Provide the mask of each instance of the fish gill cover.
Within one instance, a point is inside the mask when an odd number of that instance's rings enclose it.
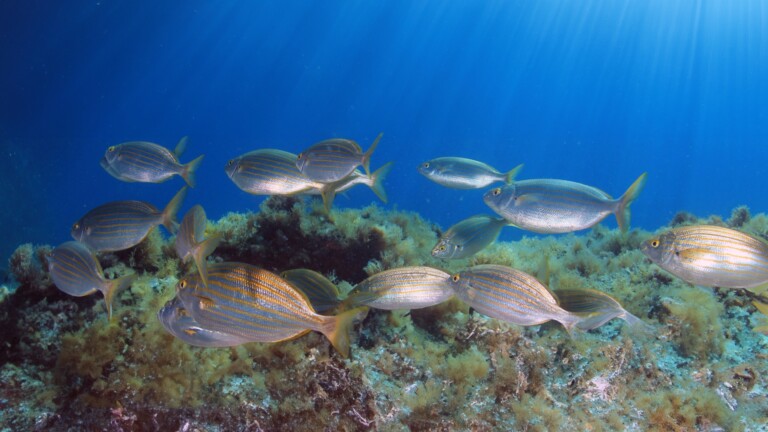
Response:
[[[101,1],[72,4],[31,1],[0,4],[0,92],[0,195],[3,199],[1,256],[10,257],[1,286],[0,429],[22,430],[767,430],[765,296],[760,290],[696,287],[646,258],[640,245],[677,226],[716,225],[739,230],[762,242],[768,237],[767,198],[763,191],[766,154],[766,23],[768,11],[759,1],[727,2],[340,2],[176,3]],[[93,209],[112,201],[139,200],[163,209],[185,183],[177,174],[161,184],[126,182],[99,164],[109,147],[136,140],[156,143],[172,151],[182,136],[190,137],[179,162],[186,165],[205,153],[177,218],[199,203],[210,219],[203,237],[221,239],[207,262],[246,262],[276,273],[308,267],[331,280],[344,299],[360,282],[387,269],[426,266],[454,275],[478,265],[501,265],[536,276],[551,291],[595,289],[608,294],[654,330],[648,335],[618,319],[570,338],[557,322],[523,328],[476,312],[456,298],[411,312],[373,309],[352,329],[349,358],[338,355],[320,332],[279,343],[251,343],[202,328],[203,335],[237,347],[196,348],[168,334],[156,314],[175,297],[178,280],[199,270],[175,255],[175,236],[155,227],[136,247],[96,255],[107,279],[136,274],[131,286],[114,294],[111,320],[100,294],[74,298],[54,287],[46,260],[53,248],[69,240],[72,224]],[[649,180],[631,207],[630,231],[621,234],[612,216],[577,233],[543,236],[505,225],[497,241],[470,257],[446,261],[430,256],[443,231],[476,214],[494,215],[482,195],[505,181],[474,190],[449,189],[425,179],[417,167],[438,157],[470,157],[504,174],[525,163],[513,180],[561,179],[592,187],[616,199],[644,171]],[[328,211],[318,198],[301,195],[264,198],[241,191],[224,170],[229,160],[255,150],[271,148],[298,154],[323,139],[353,139],[366,152],[381,131],[384,137],[370,156],[370,172],[394,162],[384,181],[386,205],[365,185],[337,193]],[[590,306],[580,305],[585,315],[583,323],[601,322]],[[197,317],[184,315],[187,324],[206,327]],[[526,203],[550,202],[534,195],[523,198]],[[558,195],[556,212],[570,209]]]

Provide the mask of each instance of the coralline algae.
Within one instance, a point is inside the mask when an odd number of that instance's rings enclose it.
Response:
[[[258,213],[231,214],[209,225],[205,235],[222,235],[223,243],[209,258],[216,261],[243,261],[276,271],[306,266],[334,278],[344,293],[367,276],[387,268],[424,264],[453,272],[470,265],[495,263],[538,274],[544,254],[548,257],[550,285],[555,288],[589,288],[604,291],[655,329],[651,336],[632,334],[620,319],[573,339],[556,323],[523,328],[472,313],[457,299],[419,311],[374,311],[355,329],[350,359],[341,359],[319,333],[277,344],[252,343],[233,348],[203,349],[186,345],[166,333],[154,315],[173,294],[177,279],[194,268],[179,262],[169,240],[154,231],[146,241],[130,250],[102,257],[102,264],[110,278],[127,273],[129,266],[141,273],[138,282],[115,298],[114,319],[109,322],[99,297],[70,298],[52,286],[42,265],[49,247],[21,246],[10,260],[10,269],[21,285],[1,302],[0,427],[4,430],[430,430],[768,430],[768,338],[752,329],[767,322],[743,291],[693,288],[648,262],[638,248],[651,233],[635,230],[624,235],[599,225],[583,236],[527,237],[516,243],[498,243],[468,259],[446,262],[431,258],[430,250],[437,240],[436,228],[414,213],[385,211],[373,205],[363,209],[334,210],[327,217],[318,205],[292,198],[269,198]],[[705,221],[681,214],[672,223],[708,223],[736,227],[764,239],[768,234],[768,218],[739,208],[726,223],[715,216]]]

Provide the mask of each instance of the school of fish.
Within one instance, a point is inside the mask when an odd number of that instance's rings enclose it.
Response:
[[[648,330],[650,326],[624,309],[617,300],[597,290],[552,290],[534,276],[508,266],[478,265],[450,274],[438,268],[420,266],[393,268],[369,276],[344,297],[332,280],[310,269],[289,269],[279,274],[243,262],[207,262],[221,241],[220,237],[206,237],[206,215],[202,206],[194,205],[178,223],[177,214],[190,187],[195,187],[195,174],[203,155],[183,165],[179,160],[189,141],[184,136],[173,152],[158,144],[137,140],[108,147],[99,164],[114,178],[128,182],[160,183],[180,175],[186,183],[161,211],[151,203],[133,200],[107,202],[90,210],[71,226],[73,240],[57,246],[48,256],[48,268],[54,284],[65,293],[79,297],[102,291],[110,318],[115,294],[136,280],[136,274],[107,280],[99,262],[99,254],[128,249],[142,242],[159,224],[175,237],[175,251],[182,262],[194,261],[196,271],[182,276],[177,283],[175,295],[156,315],[168,333],[188,344],[203,347],[227,347],[254,342],[280,342],[312,331],[321,332],[342,356],[350,355],[350,329],[364,318],[370,308],[388,310],[417,309],[435,305],[455,297],[488,317],[523,326],[535,325],[557,320],[570,333],[594,329],[617,317],[634,329]],[[613,213],[622,232],[629,230],[630,206],[642,191],[647,175],[643,172],[617,200],[596,187],[561,179],[537,179],[517,180],[522,164],[504,173],[485,163],[461,157],[439,157],[419,164],[418,171],[432,182],[452,189],[478,189],[504,183],[484,193],[482,200],[499,216],[474,215],[457,223],[442,233],[430,254],[441,259],[467,259],[496,241],[502,229],[509,226],[538,233],[559,234],[590,228]],[[230,159],[223,170],[238,188],[253,195],[321,195],[326,211],[331,208],[335,195],[359,184],[367,185],[384,203],[388,199],[383,184],[393,165],[390,161],[371,173],[371,157],[383,137],[380,133],[365,152],[354,140],[337,138],[322,140],[297,155],[280,149],[257,149]],[[768,284],[768,243],[734,229],[713,226],[676,227],[642,243],[641,251],[658,266],[691,284],[763,291]]]

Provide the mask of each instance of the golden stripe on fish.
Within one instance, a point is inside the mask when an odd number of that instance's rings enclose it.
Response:
[[[408,309],[416,309],[435,305],[447,300],[453,296],[453,291],[448,281],[450,275],[444,271],[430,267],[423,267],[417,266],[391,269],[375,274],[361,282],[344,302],[345,306],[352,307],[363,305],[385,310]]]
[[[140,201],[116,201],[99,206],[93,209],[72,225],[71,234],[74,239],[84,243],[96,251],[117,251],[127,249],[141,242],[154,227],[162,224],[171,232],[175,232],[177,227],[176,214],[186,194],[187,189],[185,185],[174,197],[162,212],[158,211],[156,207],[151,204]]]
[[[477,311],[491,317],[515,324],[527,326],[540,324],[552,320],[558,321],[570,332],[580,320],[578,316],[561,308],[552,294],[532,276],[509,267],[494,265],[478,265],[453,275],[450,280],[456,296]]]
[[[768,283],[768,244],[761,240],[736,230],[717,226],[700,225],[675,228],[641,243],[641,251],[657,265],[686,281],[696,285],[751,289]]]
[[[360,317],[368,308],[357,308],[335,316],[323,316],[315,312],[306,296],[285,280],[266,270],[242,263],[221,263],[208,266],[208,286],[203,285],[198,275],[191,275],[180,280],[177,286],[177,295],[192,316],[203,328],[235,335],[254,342],[275,342],[296,337],[310,330],[318,331],[324,334],[341,354],[346,356],[349,349],[348,331],[353,322]]]
[[[62,291],[70,295],[79,297],[89,295],[100,290],[104,295],[109,318],[112,314],[112,300],[116,292],[130,286],[137,276],[131,275],[108,281],[104,276],[102,268],[97,258],[87,246],[79,242],[69,241],[55,248],[48,257],[48,270],[55,285]]]

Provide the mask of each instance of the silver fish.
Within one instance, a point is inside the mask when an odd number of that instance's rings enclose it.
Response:
[[[589,289],[557,289],[554,293],[563,309],[577,314],[583,318],[576,326],[583,330],[590,330],[601,326],[614,318],[619,318],[623,320],[629,325],[631,330],[647,333],[651,331],[652,327],[644,322],[639,318],[625,310],[617,300],[607,294],[597,290]]]
[[[460,157],[439,157],[423,163],[418,167],[419,172],[429,179],[443,186],[456,189],[475,189],[482,188],[499,181],[510,184],[522,168],[523,163],[506,173],[502,173],[489,165],[479,161]]]
[[[692,284],[700,286],[755,289],[768,283],[768,244],[761,240],[736,230],[717,226],[700,225],[674,228],[658,236],[645,241],[641,245],[641,251],[656,264],[678,277]]]
[[[186,147],[187,137],[183,137],[176,146],[175,153],[164,147],[150,142],[138,141],[128,142],[108,147],[100,162],[101,166],[111,175],[120,180],[128,182],[137,182],[160,183],[165,181],[175,175],[181,176],[191,188],[195,186],[195,172],[204,157],[203,154],[187,164],[181,164],[178,159]]]
[[[450,299],[454,293],[448,282],[450,275],[442,270],[430,267],[416,266],[390,269],[373,275],[358,284],[353,292],[345,301],[345,307],[354,307],[364,305],[379,309],[391,310],[406,309],[417,309],[435,305]]]
[[[451,227],[445,232],[441,236],[439,240],[432,250],[432,256],[447,259],[462,259],[473,255],[494,242],[498,237],[502,228],[510,223],[504,219],[500,219],[485,215],[476,215],[459,222]]]
[[[619,199],[613,199],[606,193],[596,188],[578,183],[563,180],[543,179],[518,181],[510,185],[493,189],[485,193],[484,202],[497,213],[519,228],[539,233],[553,234],[570,232],[588,228],[598,223],[611,213],[615,214],[620,229],[624,232],[628,230],[630,219],[629,206],[637,197],[646,182],[646,173],[642,173],[638,178]]]
[[[526,326],[541,324],[553,320],[560,322],[569,332],[580,322],[580,317],[561,308],[549,290],[529,274],[505,266],[495,265],[478,265],[453,275],[450,280],[456,296],[477,311],[490,317],[511,323]]]
[[[370,175],[369,164],[371,155],[377,146],[383,134],[379,134],[369,149],[364,154],[358,144],[354,141],[346,139],[331,139],[322,141],[311,146],[297,156],[296,166],[304,175],[313,180],[322,183],[332,183],[343,179],[351,174],[357,166],[362,165],[365,171],[366,175]]]
[[[186,343],[194,346],[205,347],[228,347],[240,345],[249,342],[249,341],[238,336],[207,329],[200,326],[184,307],[180,299],[175,297],[165,304],[158,313],[158,319],[166,330],[172,335]]]
[[[341,302],[338,287],[320,273],[307,269],[293,269],[281,273],[280,276],[290,283],[296,288],[306,295],[314,310],[319,313],[324,313],[336,309]]]
[[[161,213],[154,205],[141,201],[121,201],[111,202],[94,208],[72,225],[71,234],[74,239],[87,245],[96,251],[117,251],[127,249],[140,243],[154,227],[161,224],[172,233],[176,231],[178,224],[176,220],[176,215],[188,189],[185,185],[174,197]]]
[[[217,248],[221,241],[221,238],[217,236],[205,239],[204,234],[207,221],[206,215],[204,209],[199,205],[195,205],[187,213],[184,217],[181,224],[176,238],[175,245],[176,252],[183,262],[188,262],[191,258],[195,263],[204,284],[207,284],[207,267],[206,258]]]
[[[226,165],[225,169],[229,177],[241,190],[254,195],[287,195],[304,192],[314,189],[321,189],[323,185],[307,178],[295,165],[297,155],[277,149],[260,149],[242,155],[230,160]]]
[[[55,285],[62,291],[70,295],[78,297],[86,296],[101,290],[105,299],[108,315],[111,319],[112,311],[112,303],[115,293],[131,285],[138,275],[133,274],[112,280],[105,279],[100,263],[91,250],[84,244],[73,241],[68,241],[55,248],[48,256],[48,270]]]
[[[326,209],[329,210],[334,200],[337,193],[343,192],[358,184],[363,184],[369,186],[374,193],[384,202],[387,203],[387,195],[383,185],[383,181],[391,169],[393,163],[389,162],[378,169],[370,175],[366,175],[357,168],[350,175],[339,181],[318,186],[314,186],[303,193],[313,195],[321,195]]]
[[[324,316],[316,313],[305,295],[288,282],[271,272],[244,263],[219,263],[208,266],[209,281],[206,288],[199,275],[189,275],[181,279],[177,285],[177,295],[196,322],[205,329],[230,334],[252,342],[277,342],[297,337],[311,330],[323,333],[342,356],[347,356],[349,351],[349,331],[353,323],[366,313],[368,308],[358,308],[333,316]]]

